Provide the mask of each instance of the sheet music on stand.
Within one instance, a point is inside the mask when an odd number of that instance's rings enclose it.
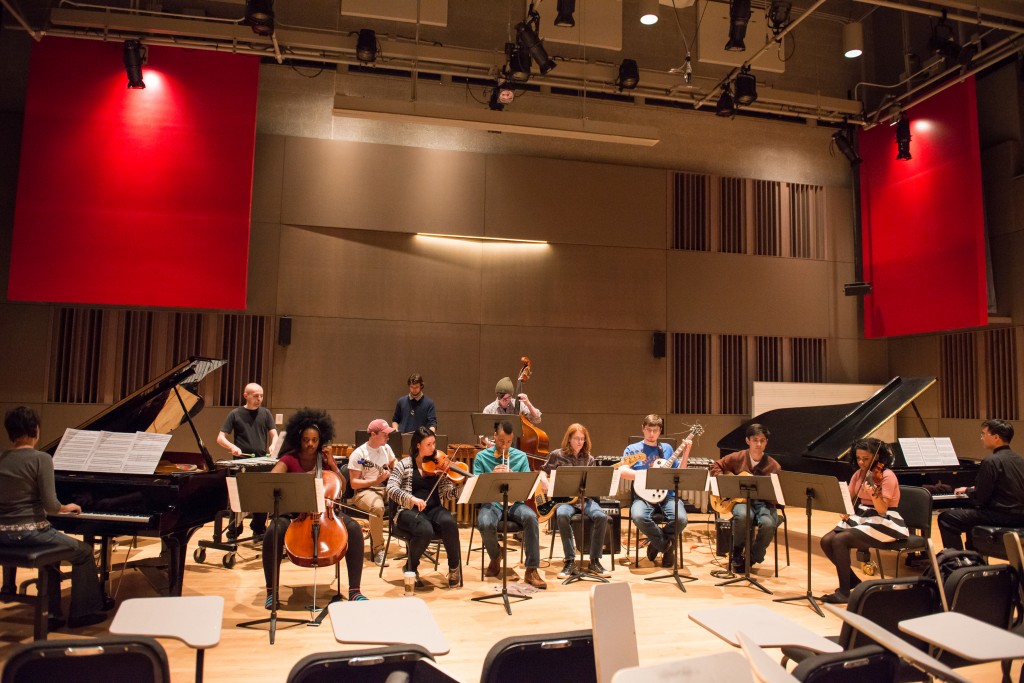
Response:
[[[602,493],[602,497],[611,497],[615,495],[619,488],[621,473],[617,468],[613,470],[610,487],[608,492]],[[558,470],[557,468],[552,470],[548,476],[549,482],[549,490],[554,490]]]
[[[899,438],[898,441],[902,450],[907,467],[944,466],[959,466],[959,461],[952,443],[950,437],[923,437],[921,438]]]
[[[786,505],[781,485],[777,473],[768,475],[771,481],[775,495],[776,501],[779,505]],[[707,484],[707,491],[713,495],[720,496],[718,484],[718,478],[713,476],[709,476]]]
[[[101,431],[79,430],[68,428],[54,454],[53,462],[55,470],[69,471],[137,474],[153,474],[171,438],[171,434],[162,434],[143,432],[128,433]]]

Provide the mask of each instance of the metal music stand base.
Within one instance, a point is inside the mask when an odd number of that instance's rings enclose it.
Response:
[[[759,590],[769,595],[774,594],[770,590],[763,586],[757,579],[750,576],[751,561],[750,554],[752,541],[753,525],[753,511],[750,497],[748,496],[746,504],[747,527],[745,541],[745,570],[744,575],[716,584],[719,587],[739,584],[741,582],[747,582],[748,586]]]
[[[802,600],[806,600],[814,611],[824,619],[824,614],[812,594],[811,587],[811,548],[808,546],[807,559],[807,578],[806,591],[804,595],[775,599],[774,602],[784,603],[797,602]],[[811,535],[811,519],[812,513],[813,491],[809,489],[806,501],[807,533],[808,544],[810,543]]]
[[[501,592],[493,595],[479,596],[471,598],[472,601],[483,602],[487,602],[500,598],[504,604],[505,610],[510,617],[511,615],[510,599],[507,589],[507,539],[505,543],[501,544],[502,560],[501,566],[502,578],[502,587]],[[508,496],[507,489],[503,489],[502,512],[502,521],[504,528],[508,529]],[[516,602],[533,599],[529,596],[524,596],[518,595],[514,597]]]

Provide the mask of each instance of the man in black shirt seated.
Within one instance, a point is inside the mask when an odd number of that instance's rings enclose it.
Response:
[[[1024,527],[1024,458],[1012,451],[1009,446],[1014,434],[1013,426],[1003,420],[992,419],[982,422],[981,444],[992,453],[980,466],[975,486],[956,488],[955,493],[968,495],[970,507],[943,511],[937,519],[944,548],[964,549],[962,535],[966,532],[970,548],[970,531],[976,526]]]

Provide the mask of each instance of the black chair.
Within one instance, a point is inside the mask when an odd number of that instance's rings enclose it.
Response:
[[[75,553],[75,549],[62,545],[38,545],[34,546],[0,546],[0,564],[3,568],[3,585],[0,591],[0,601],[34,605],[34,623],[33,636],[34,640],[46,640],[48,631],[50,590],[60,591],[59,586],[50,586],[49,576],[52,570],[59,571],[59,566],[62,561],[69,560]],[[37,569],[37,592],[34,596],[18,592],[14,586],[16,569],[16,568]]]
[[[907,539],[882,545],[874,548],[878,570],[881,578],[885,578],[880,552],[884,550],[897,552],[896,577],[899,577],[900,561],[904,554],[911,552],[927,552],[927,540],[930,536],[932,521],[932,498],[930,493],[923,487],[900,485],[900,500],[897,510],[906,523],[911,535]]]
[[[171,680],[165,651],[155,640],[144,636],[108,636],[91,639],[55,640],[37,641],[19,648],[9,658],[3,672],[2,683],[38,683],[42,681],[73,681],[77,683],[109,683],[113,681],[130,681],[134,683],[164,683]]]
[[[521,683],[533,680],[571,680],[577,683],[596,683],[597,679],[592,630],[583,630],[544,634],[515,636],[503,639],[491,647],[484,661],[481,676],[481,683]]]
[[[803,661],[792,672],[793,677],[805,683],[880,683],[896,681],[899,664],[899,657],[877,645],[872,644],[837,653],[818,654]]]
[[[962,613],[1001,629],[1010,629],[1019,599],[1018,579],[1016,570],[1011,565],[982,565],[956,569],[947,576],[943,583],[950,611]],[[955,668],[976,663],[946,652],[940,652],[933,648],[932,656],[948,666]]]
[[[423,683],[448,683],[456,680],[435,667],[432,655],[422,646],[411,644],[403,644],[376,648],[337,652],[318,653],[306,656],[295,664],[288,675],[287,683],[334,683],[339,680],[348,683],[386,683],[394,673],[405,674],[401,679]]]
[[[386,515],[389,521],[387,538],[385,545],[385,559],[387,558],[392,538],[396,538],[406,544],[406,553],[408,553],[408,543],[411,536],[394,522],[394,517],[398,510],[397,503],[389,499],[386,503]],[[440,553],[442,546],[442,538],[438,535],[434,533],[429,544],[434,546],[434,551],[432,555],[435,571],[437,571],[439,566]],[[379,577],[382,577],[384,565],[382,563],[379,570]],[[463,584],[462,577],[460,572],[460,588]]]
[[[1007,554],[1004,539],[1006,533],[1012,532],[1020,537],[1024,537],[1024,529],[1007,527],[977,526],[971,530],[971,547],[985,557],[994,557],[1006,560],[1010,559]]]

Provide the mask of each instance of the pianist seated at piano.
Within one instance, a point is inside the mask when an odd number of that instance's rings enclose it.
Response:
[[[323,449],[334,437],[334,426],[332,418],[322,409],[304,408],[292,415],[287,422],[279,460],[271,473],[315,474],[317,459],[321,459],[322,469],[332,471],[344,480],[333,458]],[[263,566],[266,582],[265,608],[273,609],[272,599],[274,564],[281,562],[285,544],[285,535],[295,515],[286,514],[270,520],[263,542]],[[360,591],[363,557],[362,531],[358,523],[339,511],[335,513],[343,523],[350,539],[357,539],[347,544],[345,555],[349,584],[348,599],[354,601],[367,599]]]
[[[904,540],[908,537],[907,525],[896,510],[900,499],[899,483],[891,468],[893,457],[888,446],[875,437],[856,441],[850,449],[856,456],[857,469],[848,484],[851,499],[854,504],[854,515],[846,516],[834,529],[823,536],[820,544],[826,556],[836,567],[839,585],[835,591],[820,598],[823,602],[835,604],[848,603],[850,593],[861,581],[851,570],[851,550],[879,547],[887,543]]]
[[[947,510],[938,515],[938,524],[944,548],[964,549],[963,534],[967,534],[968,549],[971,545],[971,531],[975,526],[1024,527],[1024,459],[1009,448],[1014,434],[1014,428],[1010,423],[999,419],[990,419],[982,422],[981,444],[992,453],[980,465],[974,487],[960,487],[955,490],[955,494],[966,494],[969,507]]]
[[[76,552],[70,561],[72,565],[72,585],[70,611],[67,624],[71,629],[97,624],[105,620],[100,585],[91,547],[52,528],[46,514],[78,514],[82,509],[74,503],[61,504],[56,495],[52,456],[36,449],[40,435],[40,418],[34,409],[19,405],[5,414],[5,428],[13,446],[0,456],[0,546],[63,546],[73,548]],[[50,630],[63,627],[59,570],[50,568]]]

